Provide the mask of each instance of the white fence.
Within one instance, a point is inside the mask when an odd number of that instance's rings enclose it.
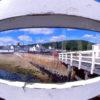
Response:
[[[76,66],[74,65],[75,63],[74,64],[75,61],[79,64],[75,67],[79,67],[77,68],[82,69],[82,63],[84,63],[88,65],[89,63],[90,67],[91,74],[93,74],[95,69],[98,67],[100,68],[100,50],[98,51],[89,50],[87,51],[77,51],[71,52],[59,53],[59,60],[67,64],[70,64],[70,66]]]

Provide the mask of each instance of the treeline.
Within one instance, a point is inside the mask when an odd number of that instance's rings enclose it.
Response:
[[[48,48],[50,46],[55,49],[61,49],[70,51],[71,50],[75,51],[76,50],[88,50],[92,49],[92,47],[93,43],[87,41],[81,40],[67,40],[67,41],[53,42],[46,43],[42,44],[44,47]]]

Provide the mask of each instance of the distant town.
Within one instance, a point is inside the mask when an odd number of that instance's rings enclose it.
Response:
[[[49,54],[56,50],[56,51],[60,52],[65,51],[69,51],[84,50],[90,50],[92,49],[92,45],[95,44],[87,41],[79,40],[71,40],[69,41],[64,41],[56,42],[42,43],[32,44],[24,45],[19,42],[15,45],[12,45],[0,46],[0,53],[6,53],[4,54],[9,53],[19,52],[22,53],[43,53],[47,54],[45,53]]]

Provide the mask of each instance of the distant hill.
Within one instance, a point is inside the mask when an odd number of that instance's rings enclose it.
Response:
[[[46,43],[42,44],[44,47],[48,48],[50,46],[53,48],[58,49],[60,49],[69,50],[67,51],[71,50],[75,51],[76,50],[88,50],[92,49],[92,46],[94,43],[88,41],[80,40],[67,40],[67,41],[53,42]]]

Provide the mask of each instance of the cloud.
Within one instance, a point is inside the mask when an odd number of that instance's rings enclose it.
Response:
[[[46,43],[48,41],[41,39],[43,40],[39,39],[41,40],[37,40],[36,43]]]
[[[66,40],[66,36],[65,35],[61,35],[59,36],[53,36],[50,41],[53,42]]]
[[[53,42],[66,40],[66,36],[64,35],[61,35],[57,36],[53,36],[49,38],[51,39],[40,39],[35,42],[37,43],[42,43]]]
[[[21,29],[21,31],[27,32],[31,34],[44,34],[48,35],[49,34],[53,34],[55,30],[56,29],[48,28],[31,28],[27,29]]]
[[[67,31],[72,31],[77,30],[72,28],[67,28]]]
[[[95,40],[96,36],[91,34],[86,34],[82,37],[85,38],[92,38],[93,39],[94,38]]]
[[[16,44],[18,41],[14,39],[11,37],[0,37],[0,45],[5,45]]]
[[[94,34],[96,35],[92,34],[86,34],[82,37],[85,38],[87,38],[85,39],[92,41],[90,42],[100,43],[100,34]]]
[[[100,34],[96,34],[96,40],[95,38],[96,43],[99,43],[100,45]]]
[[[0,32],[0,34],[9,34],[15,31],[16,30],[7,30],[9,31],[4,31]]]
[[[30,36],[26,35],[21,35],[17,38],[21,41],[32,42],[32,38]]]

